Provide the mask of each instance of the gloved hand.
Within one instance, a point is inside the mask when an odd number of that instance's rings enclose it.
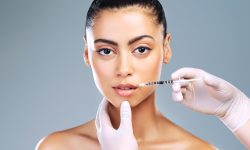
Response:
[[[245,124],[250,117],[250,102],[248,98],[238,89],[228,82],[215,76],[208,73],[202,70],[193,68],[183,68],[178,70],[172,74],[172,79],[175,81],[179,79],[187,79],[200,78],[200,81],[181,83],[174,83],[172,86],[173,90],[172,95],[174,100],[182,103],[186,106],[196,111],[207,114],[214,115],[218,116],[221,121],[233,132],[237,130],[240,127]]]
[[[110,104],[104,98],[98,108],[98,109],[95,122],[97,131],[97,136],[100,143],[101,147],[102,150],[138,150],[138,145],[135,138],[133,134],[132,122],[131,119],[132,118],[130,105],[129,105],[128,101],[123,101],[120,107],[120,116],[121,120],[120,121],[120,125],[118,129],[114,129],[112,125],[107,111],[107,106]]]

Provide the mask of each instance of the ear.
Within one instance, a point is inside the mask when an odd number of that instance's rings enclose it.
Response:
[[[87,43],[86,36],[83,37],[84,44],[84,48],[83,57],[86,65],[89,66],[90,66],[89,56],[88,51],[88,47]]]
[[[169,63],[172,55],[172,53],[170,45],[170,35],[168,32],[164,40],[164,56],[163,61],[165,64]]]

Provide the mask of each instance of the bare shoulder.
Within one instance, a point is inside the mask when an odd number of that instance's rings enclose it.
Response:
[[[64,150],[70,150],[87,149],[91,149],[95,150],[96,149],[100,149],[98,141],[96,135],[96,131],[94,123],[94,121],[92,120],[82,125],[69,129],[61,131],[55,132],[41,139],[37,145],[36,150],[53,150],[57,149]]]
[[[206,141],[194,135],[186,130],[182,129],[183,131],[182,130],[183,134],[182,132],[183,136],[183,144],[185,147],[185,149],[196,150],[194,149],[210,150],[215,150],[215,147],[214,147]]]
[[[216,148],[207,142],[200,138],[194,135],[181,127],[166,119],[164,124],[169,124],[164,126],[165,129],[162,129],[163,133],[163,135],[171,135],[168,137],[172,139],[170,141],[174,141],[170,146],[171,148],[176,149],[194,150],[198,149],[207,150],[216,150]],[[169,141],[169,139],[167,140]],[[169,128],[166,128],[167,127]],[[164,133],[165,132],[167,133]]]

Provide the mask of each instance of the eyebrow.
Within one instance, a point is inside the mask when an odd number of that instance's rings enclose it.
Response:
[[[136,37],[130,40],[129,39],[128,45],[130,45],[144,38],[149,38],[154,40],[154,38],[152,36],[148,35],[143,35]]]
[[[148,35],[143,35],[136,37],[130,40],[129,39],[128,45],[130,45],[144,38],[149,38],[154,40],[154,38],[152,36]],[[105,43],[110,44],[116,46],[118,46],[118,43],[114,41],[106,39],[97,39],[93,42],[96,43]]]
[[[115,42],[110,40],[104,39],[97,39],[93,42],[96,43],[105,43],[110,44],[116,46],[118,46],[118,43]]]

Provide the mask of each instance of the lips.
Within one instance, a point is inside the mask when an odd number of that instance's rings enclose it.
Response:
[[[137,86],[130,84],[120,84],[118,85],[113,87],[113,88],[118,95],[122,97],[128,97],[132,95],[137,88]]]

